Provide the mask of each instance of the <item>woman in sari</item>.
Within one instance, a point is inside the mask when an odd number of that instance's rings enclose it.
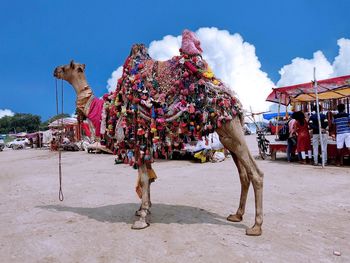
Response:
[[[312,157],[311,144],[310,136],[308,128],[308,123],[303,112],[299,111],[300,112],[296,112],[293,114],[293,118],[297,120],[296,121],[295,125],[297,137],[297,150],[299,155],[300,161],[300,163],[305,164],[306,164],[306,153],[307,151],[307,156],[310,161]]]

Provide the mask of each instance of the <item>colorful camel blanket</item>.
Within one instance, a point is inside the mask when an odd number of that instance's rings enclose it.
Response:
[[[208,65],[201,55],[200,43],[193,32],[185,30],[183,34],[182,46],[180,50],[180,54],[167,61],[154,61],[150,57],[144,44],[133,45],[130,55],[126,60],[123,67],[123,73],[117,84],[115,91],[105,95],[103,99],[102,117],[100,121],[98,112],[101,107],[101,101],[95,98],[91,103],[89,117],[95,119],[97,134],[100,133],[105,143],[116,155],[120,162],[129,163],[136,168],[143,163],[147,163],[158,157],[171,158],[172,150],[181,150],[185,143],[198,140],[212,132],[223,124],[241,113],[241,104],[231,91],[220,79],[216,78]],[[101,122],[101,128],[97,125]]]

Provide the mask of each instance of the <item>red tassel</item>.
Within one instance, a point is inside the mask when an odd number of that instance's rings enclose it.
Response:
[[[185,61],[184,64],[192,73],[197,73],[198,71],[196,67],[192,65],[193,64],[188,61]]]
[[[217,127],[220,128],[222,127],[222,124],[220,120],[217,120]]]

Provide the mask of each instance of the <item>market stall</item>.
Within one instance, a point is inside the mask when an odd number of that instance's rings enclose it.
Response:
[[[269,145],[270,149],[271,157],[272,160],[276,160],[277,153],[279,152],[286,153],[287,151],[287,141],[271,141]],[[336,146],[336,141],[335,141],[330,138],[329,137],[327,144],[327,155],[329,160],[334,160],[336,156],[337,151]],[[346,148],[345,147],[342,151],[342,155],[345,156],[349,156],[350,154],[349,150]],[[296,146],[294,149],[295,155],[296,153]]]
[[[310,112],[310,103],[316,103],[318,119],[320,120],[319,113],[319,101],[325,106],[324,109],[330,110],[335,109],[335,105],[340,101],[344,102],[347,106],[347,112],[349,112],[350,81],[350,75],[346,76],[344,76],[317,81],[316,80],[306,83],[283,87],[275,88],[272,91],[268,96],[266,100],[272,102],[281,104],[286,106],[291,105],[296,108],[305,112]],[[275,141],[270,144],[270,151],[274,160],[277,152],[286,152],[287,143],[283,141]],[[329,138],[327,146],[328,158],[331,159],[335,158],[336,154],[336,146],[334,141]],[[346,148],[343,151],[344,154],[349,154]]]
[[[272,135],[274,135],[283,127],[284,123],[284,121],[279,120],[287,115],[291,115],[293,113],[291,112],[287,112],[287,114],[283,115],[277,112],[270,112],[268,113],[264,113],[262,118],[268,121],[269,121],[268,127]]]
[[[68,137],[70,141],[75,142],[75,141],[79,141],[81,138],[81,125],[76,118],[68,117],[66,118],[61,118],[54,121],[49,124],[48,127],[53,130],[58,129],[63,129],[63,132],[64,136]]]

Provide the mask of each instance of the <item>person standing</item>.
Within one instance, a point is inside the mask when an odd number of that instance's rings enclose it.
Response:
[[[319,125],[316,106],[313,106],[312,111],[312,113],[309,120],[309,126],[311,130],[312,128],[312,135],[313,157],[314,161],[313,165],[317,166],[318,165],[318,161],[319,145],[321,145],[321,141],[322,139],[323,149],[324,151],[322,155],[323,165],[326,165],[327,161],[327,149],[328,135],[326,131],[326,129],[328,126],[328,121],[325,114],[321,113],[322,109],[322,108],[321,104],[319,107],[321,126],[321,138],[320,136],[319,129]]]
[[[297,150],[301,158],[299,163],[306,164],[306,152],[309,159],[311,159],[311,145],[310,136],[308,128],[308,124],[304,114],[302,111],[300,111],[293,114],[295,119],[296,119],[296,123],[295,128],[296,126],[297,142]]]
[[[350,119],[349,114],[345,112],[345,105],[340,103],[337,107],[339,113],[334,116],[334,123],[336,127],[336,132],[337,154],[337,158],[336,165],[339,167],[342,162],[342,158],[341,153],[345,143],[346,147],[350,150]]]
[[[295,145],[297,144],[296,129],[295,125],[296,121],[295,119],[291,118],[288,123],[289,136],[287,140],[287,158],[288,162],[291,162],[293,157],[295,153]],[[294,153],[293,151],[294,149]]]

